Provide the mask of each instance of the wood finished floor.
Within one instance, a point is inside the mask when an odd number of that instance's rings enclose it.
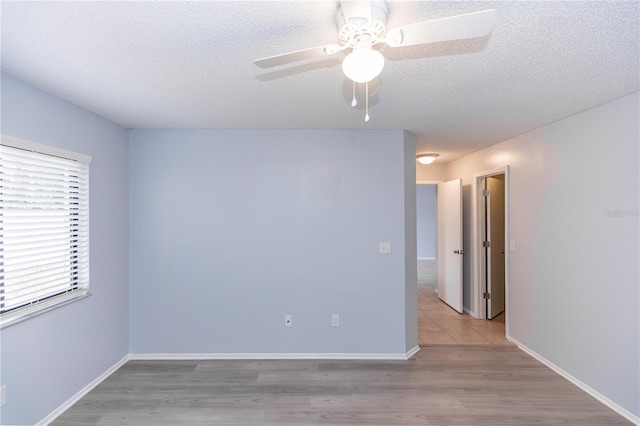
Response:
[[[378,361],[294,360],[272,361],[129,361],[56,420],[52,425],[81,426],[150,425],[394,425],[627,425],[631,423],[515,347],[486,346],[434,346],[422,348],[413,360],[405,361]]]
[[[476,320],[467,315],[460,315],[438,299],[434,285],[435,269],[433,264],[422,262],[418,291],[419,337],[421,345],[426,345],[411,361],[314,361],[310,360],[254,361],[130,361],[58,418],[52,425],[82,426],[245,425],[512,425],[629,425],[626,420],[509,343],[504,336],[504,316],[492,321]]]
[[[436,290],[436,264],[435,260],[418,259],[418,336],[420,345],[512,345],[505,337],[505,313],[492,320],[478,320],[467,314],[460,314],[439,299]]]

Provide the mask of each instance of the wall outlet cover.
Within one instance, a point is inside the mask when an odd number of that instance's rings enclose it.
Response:
[[[382,254],[390,254],[391,252],[391,243],[389,242],[380,242],[379,248],[379,252]]]
[[[338,314],[332,314],[332,326],[335,327],[339,327],[340,325],[340,315]]]

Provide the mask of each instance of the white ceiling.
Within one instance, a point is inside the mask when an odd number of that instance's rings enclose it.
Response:
[[[129,128],[273,128],[406,129],[418,135],[418,152],[439,151],[441,163],[640,89],[640,2],[558,1],[444,2],[389,2],[388,29],[414,22],[493,8],[498,12],[498,24],[490,35],[480,39],[398,48],[383,47],[386,65],[378,81],[371,85],[370,122],[364,123],[363,101],[354,109],[350,105],[352,87],[339,66],[346,53],[267,70],[254,66],[253,59],[338,41],[334,18],[339,4],[333,1],[301,2],[232,1],[172,2],[55,2],[1,2],[2,71],[45,90]]]

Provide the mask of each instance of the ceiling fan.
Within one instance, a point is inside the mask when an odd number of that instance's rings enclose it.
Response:
[[[376,44],[384,44],[394,48],[419,44],[440,42],[480,37],[489,34],[495,25],[497,13],[493,9],[414,23],[386,31],[386,26],[388,15],[387,1],[341,1],[341,7],[337,10],[336,21],[340,44],[328,44],[254,60],[255,64],[262,68],[269,68],[309,59],[333,54],[348,49],[353,49],[343,60],[342,67],[344,74],[354,82],[354,95],[352,106],[358,105],[355,99],[355,83],[367,83],[379,75],[384,67],[384,57],[381,52],[373,48]],[[364,121],[368,121],[368,103]],[[368,83],[366,88],[368,97]]]

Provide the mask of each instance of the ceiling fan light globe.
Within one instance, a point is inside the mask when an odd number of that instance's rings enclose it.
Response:
[[[384,57],[380,52],[369,47],[367,47],[354,49],[343,61],[342,66],[344,74],[350,79],[358,83],[365,83],[370,81],[377,77],[381,72],[384,66]]]

